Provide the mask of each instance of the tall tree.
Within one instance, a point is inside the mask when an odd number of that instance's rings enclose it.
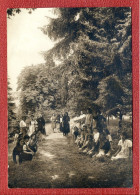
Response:
[[[44,54],[46,60],[49,58],[58,59],[63,62],[59,65],[65,69],[65,73],[68,75],[68,93],[69,91],[68,106],[76,104],[79,105],[80,101],[82,105],[81,109],[84,109],[84,103],[87,102],[85,106],[90,106],[94,103],[92,103],[99,95],[98,85],[100,81],[113,74],[117,76],[119,79],[123,79],[126,74],[131,74],[131,12],[130,8],[61,8],[56,10],[57,15],[58,13],[58,18],[54,18],[50,20],[50,25],[42,27],[42,31],[49,36],[52,40],[57,41],[57,45],[48,52]],[[129,54],[128,56],[125,54]]]
[[[58,17],[50,19],[50,25],[42,27],[43,33],[49,36],[56,44],[52,49],[47,52],[43,53],[46,63],[45,65],[38,65],[24,69],[21,74],[18,85],[21,92],[21,104],[24,111],[26,114],[31,109],[33,113],[38,109],[61,109],[66,107],[69,110],[79,113],[80,110],[84,110],[88,107],[95,108],[95,103],[102,107],[102,110],[107,111],[114,108],[118,105],[126,104],[123,107],[125,110],[127,106],[131,109],[131,64],[131,12],[130,8],[60,8],[55,10]],[[109,98],[113,102],[107,106],[107,105]],[[103,102],[99,102],[101,95],[104,100]],[[118,87],[114,89],[113,85]],[[101,88],[103,88],[104,93],[103,94]]]
[[[61,101],[61,92],[60,94],[61,85],[60,87],[61,81],[61,75],[59,75],[60,71],[58,69],[50,67],[51,66],[47,66],[44,64],[40,64],[38,65],[34,65],[27,67],[24,68],[24,69],[19,76],[18,81],[18,89],[20,92],[20,104],[22,112],[27,115],[29,112],[33,114],[34,114],[39,111],[51,109],[56,109],[54,108],[60,107]]]

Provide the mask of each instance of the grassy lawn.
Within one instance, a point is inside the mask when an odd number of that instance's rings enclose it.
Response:
[[[97,188],[128,187],[132,187],[132,159],[125,159],[113,161],[108,157],[103,157],[99,159],[93,159],[88,156],[79,153],[79,151],[71,136],[67,137],[63,137],[61,133],[51,134],[51,131],[48,129],[49,136],[44,137],[39,141],[38,146],[38,150],[36,154],[31,162],[24,162],[20,165],[14,165],[12,161],[12,156],[11,156],[14,145],[13,143],[9,143],[9,157],[8,155],[9,163],[9,187],[12,188]],[[113,140],[113,151],[117,150],[118,139],[117,135],[118,134],[114,133],[114,137],[116,135],[116,139]]]

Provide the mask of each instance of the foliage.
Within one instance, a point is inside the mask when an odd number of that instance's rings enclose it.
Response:
[[[10,87],[10,83],[8,79],[8,130],[10,131],[12,127],[15,127],[16,125],[16,112],[15,111],[16,107],[14,101],[14,99],[12,95],[12,88]]]
[[[39,65],[27,68],[23,70],[19,78],[18,84],[21,91],[21,96],[20,100],[23,112],[27,113],[30,109],[33,113],[39,110],[66,109],[72,112],[78,113],[82,110],[85,111],[89,107],[96,109],[101,107],[104,112],[119,107],[123,113],[131,112],[131,101],[132,97],[131,76],[132,76],[131,69],[131,12],[130,8],[58,8],[54,10],[58,17],[54,18],[50,18],[50,24],[41,28],[42,32],[56,42],[55,46],[50,50],[43,53],[46,63],[45,65]]]
[[[127,87],[122,91],[122,86],[120,87],[121,80],[123,80],[122,85],[130,79],[126,75],[130,75],[131,79],[131,12],[130,8],[61,8],[56,10],[58,17],[50,20],[50,25],[42,27],[42,31],[46,34],[53,40],[58,41],[54,48],[43,54],[46,60],[49,58],[58,59],[62,61],[61,65],[65,70],[66,75],[67,73],[69,86],[68,87],[68,100],[67,104],[68,108],[77,110],[79,108],[83,110],[89,106],[94,108],[93,102],[101,95],[99,89],[100,85],[104,84],[104,81],[113,75],[119,80],[119,86],[115,88],[116,92],[114,91],[112,85],[118,84],[115,80],[108,80],[108,86],[110,89],[106,90],[107,95],[102,94],[102,98],[104,99],[110,96],[107,102],[106,100],[106,105],[101,105],[107,107],[108,102],[111,100],[110,109],[115,107],[117,104],[122,105],[125,101],[130,105],[131,103],[127,101],[127,96],[128,92],[131,93],[131,86]],[[126,101],[123,100],[124,97]]]
[[[19,76],[18,81],[18,90],[20,90],[20,103],[23,114],[28,114],[30,111],[32,115],[33,114],[38,111],[41,112],[44,110],[53,109],[57,107],[55,106],[59,106],[61,100],[60,93],[59,84],[61,80],[60,79],[60,75],[58,78],[58,71],[51,69],[51,72],[49,67],[43,64],[38,64],[40,65],[32,66],[34,65],[24,68],[24,69]],[[54,77],[55,74],[55,79]]]
[[[7,16],[9,19],[13,16],[15,16],[15,14],[19,14],[22,10],[21,8],[8,8],[7,11]],[[32,12],[33,11],[37,8],[25,8],[28,12],[30,15]]]

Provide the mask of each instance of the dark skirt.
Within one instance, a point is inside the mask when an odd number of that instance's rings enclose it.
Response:
[[[13,150],[13,159],[14,163],[17,163],[16,158],[16,156],[19,156],[19,161],[20,165],[23,161],[31,161],[33,157],[33,155],[32,154],[28,154],[23,152],[18,152],[20,151]]]
[[[37,152],[37,145],[35,144],[31,146],[30,144],[29,147],[33,152]]]
[[[69,133],[70,132],[70,128],[69,123],[64,123],[63,129],[63,133]]]
[[[24,152],[20,154],[19,157],[19,163],[22,163],[24,161],[31,161],[33,157],[33,155],[32,154],[24,153]]]

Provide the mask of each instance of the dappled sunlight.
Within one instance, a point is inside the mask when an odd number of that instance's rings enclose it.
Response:
[[[45,151],[41,150],[40,153],[42,155],[50,159],[52,159],[56,156],[52,154],[48,152],[47,152],[44,150]]]
[[[89,176],[88,179],[94,179],[96,177],[92,176]]]
[[[71,170],[68,174],[70,178],[76,175],[76,173],[72,171]]]
[[[57,138],[62,139],[66,139],[65,135],[64,137],[62,133],[53,133],[51,134],[45,138],[48,139],[59,139]]]
[[[53,175],[55,176],[51,176],[52,180],[55,180],[59,178],[59,175]]]

